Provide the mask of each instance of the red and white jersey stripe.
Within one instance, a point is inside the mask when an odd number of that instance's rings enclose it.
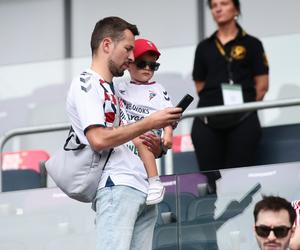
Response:
[[[298,225],[296,226],[300,225],[300,200],[294,200],[296,201],[292,201],[292,206],[293,206],[295,210],[297,215],[296,218],[294,225]]]

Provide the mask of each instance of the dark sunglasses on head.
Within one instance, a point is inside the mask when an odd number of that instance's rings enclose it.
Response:
[[[283,238],[287,236],[291,227],[282,226],[274,227],[273,228],[266,226],[263,225],[259,226],[255,226],[255,230],[258,236],[265,238],[267,238],[269,235],[272,230],[274,234],[277,238]]]
[[[138,59],[135,63],[138,68],[141,69],[145,69],[147,65],[148,67],[149,65],[150,70],[155,71],[157,71],[160,65],[159,63],[150,61],[139,60]]]

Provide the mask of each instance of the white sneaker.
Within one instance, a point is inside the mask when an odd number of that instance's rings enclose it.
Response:
[[[146,204],[149,205],[153,205],[158,203],[162,201],[164,197],[165,189],[165,188],[160,180],[159,179],[155,181],[149,183],[148,194],[146,200]]]

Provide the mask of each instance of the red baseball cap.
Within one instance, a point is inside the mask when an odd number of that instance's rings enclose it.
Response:
[[[160,54],[160,53],[154,43],[146,39],[139,39],[135,40],[135,46],[133,51],[135,59],[141,56],[143,54],[147,52],[153,52],[157,55],[157,59],[159,58]]]

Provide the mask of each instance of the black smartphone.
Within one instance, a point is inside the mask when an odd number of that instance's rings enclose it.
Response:
[[[191,104],[194,99],[191,95],[187,94],[180,100],[180,102],[175,106],[178,107],[182,108],[183,112],[182,110],[183,113],[190,104]]]

